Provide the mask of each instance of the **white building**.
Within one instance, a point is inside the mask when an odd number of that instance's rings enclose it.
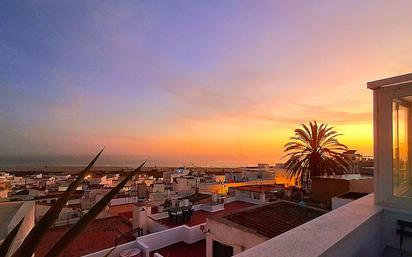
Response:
[[[163,173],[163,178],[166,184],[167,183],[173,183],[174,179],[179,177],[189,175],[190,171],[190,170],[183,168],[179,168],[173,171],[168,171]]]
[[[193,176],[182,176],[180,177],[174,178],[173,185],[172,183],[173,192],[180,193],[185,193],[194,192],[198,184],[197,178]]]
[[[72,181],[65,181],[61,183],[58,188],[58,191],[63,192],[61,191],[66,191],[69,186],[71,182]],[[79,185],[76,189],[77,190],[81,190],[83,189],[82,186],[83,185]]]
[[[90,185],[107,185],[107,176],[105,175],[95,175],[88,177],[88,182],[89,180]]]
[[[239,171],[229,171],[225,172],[225,181],[228,182],[240,182],[245,181],[245,176],[244,178],[243,172]]]

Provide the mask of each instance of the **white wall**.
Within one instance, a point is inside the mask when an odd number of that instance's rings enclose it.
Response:
[[[303,256],[308,257],[338,257],[342,256],[349,257],[370,257],[381,256],[382,251],[385,243],[381,241],[382,228],[381,223],[382,219],[382,208],[374,203],[374,197],[372,193],[366,196],[323,215],[291,230],[239,254],[238,257],[274,257],[278,256],[299,257]]]
[[[344,257],[351,256],[355,257],[359,256],[366,257],[372,257],[381,256],[385,246],[382,242],[382,223],[382,212],[372,216],[372,217],[352,231],[352,232],[336,243],[322,254],[321,257]]]
[[[147,218],[147,230],[151,233],[159,232],[162,231],[170,229],[168,227],[161,224],[150,218]],[[148,231],[144,231],[145,234]]]
[[[135,196],[133,196],[131,197],[115,198],[110,201],[110,205],[113,206],[126,204],[130,203],[134,203],[138,202],[138,198]]]
[[[234,197],[228,197],[224,199],[224,203],[230,203],[236,201],[241,201],[254,204],[262,204],[262,201],[256,199],[252,199],[248,197],[239,197],[241,196],[237,197],[236,196]]]
[[[219,211],[224,210],[224,204],[208,205],[210,204],[201,204],[200,209],[208,212],[215,212]]]
[[[27,201],[23,203],[23,204],[16,213],[12,220],[11,221],[9,226],[8,227],[8,231],[10,232],[20,221],[24,216],[24,220],[14,240],[9,252],[8,256],[12,256],[11,255],[21,244],[27,235],[34,226],[35,222],[35,205],[34,201]]]
[[[243,182],[225,183],[223,185],[219,183],[202,184],[198,184],[200,192],[207,192],[221,194],[226,195],[229,187],[234,187],[252,185],[261,185],[274,184],[276,180],[272,179],[267,179],[269,180],[255,180]]]
[[[143,252],[143,256],[148,257],[150,256],[150,252],[152,252],[162,248],[182,241],[191,244],[196,242],[205,238],[205,234],[200,230],[200,225],[192,227],[189,227],[185,225],[177,227],[163,231],[143,236],[136,239],[136,241],[131,242],[117,246],[115,250],[109,256],[118,256],[121,251],[126,249],[133,248],[140,248]],[[103,257],[113,248],[109,248],[101,251],[86,255],[83,257]]]
[[[139,248],[139,246],[136,241],[133,241],[128,243],[120,245],[117,246],[110,255],[111,257],[115,256],[119,256],[120,252],[127,249],[134,248]],[[82,256],[85,257],[102,257],[106,255],[112,248],[108,248],[97,252]]]
[[[56,220],[53,225],[56,226],[62,226],[75,223],[80,219],[80,215],[81,215],[80,211],[76,211],[69,207],[64,207]],[[35,205],[35,220],[37,220],[46,214],[46,213],[50,208],[51,206],[39,203]]]
[[[253,247],[267,240],[267,238],[256,233],[250,230],[246,231],[239,229],[231,225],[228,225],[213,219],[208,219],[207,224],[207,230],[211,230],[206,235],[206,257],[219,257],[217,256],[213,256],[213,241],[217,241],[223,244],[233,247],[233,254],[237,254],[245,250]]]
[[[205,235],[200,229],[201,224],[193,227],[189,227],[185,225],[181,226],[177,227],[144,236],[137,239],[137,243],[140,247],[139,248],[143,249],[145,256],[149,257],[150,253],[151,252],[162,248],[182,241],[191,244],[205,238]]]
[[[333,197],[331,200],[332,206],[332,210],[334,210],[353,201],[355,200],[351,199],[348,199],[336,197]]]

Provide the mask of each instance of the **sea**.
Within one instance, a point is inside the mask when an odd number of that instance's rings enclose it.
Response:
[[[236,167],[255,166],[259,163],[265,163],[274,164],[274,160],[264,160],[257,158],[249,158],[244,156],[232,155],[146,155],[108,155],[102,154],[94,166],[105,167],[135,167],[142,163],[144,160],[148,160],[146,166],[151,167],[177,167],[181,166],[190,167]],[[21,167],[55,167],[70,166],[75,167],[87,165],[93,158],[93,155],[0,155],[0,168]]]

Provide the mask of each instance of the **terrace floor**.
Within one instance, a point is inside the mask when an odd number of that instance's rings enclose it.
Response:
[[[181,242],[174,244],[168,246],[157,250],[150,253],[150,256],[153,257],[154,253],[158,253],[166,257],[206,257],[206,240],[202,240],[192,244],[188,244],[184,242]]]
[[[206,222],[207,217],[209,217],[222,214],[227,214],[233,211],[242,209],[256,205],[254,204],[241,201],[233,201],[235,202],[228,203],[224,205],[224,210],[216,212],[209,212],[201,210],[195,211],[193,214],[192,219],[186,222],[181,224],[177,224],[173,223],[167,218],[156,220],[158,222],[170,228],[176,227],[181,225],[194,226],[201,224]]]
[[[77,257],[112,247],[115,245],[116,236],[119,235],[119,231],[123,233],[130,231],[133,228],[121,217],[116,216],[112,217],[93,220],[86,228],[63,252],[59,257]],[[53,228],[48,231],[37,249],[35,253],[36,257],[43,257],[50,250],[52,245],[57,242],[70,227],[71,226],[63,226],[61,227]],[[121,244],[126,242],[123,238],[119,243]]]

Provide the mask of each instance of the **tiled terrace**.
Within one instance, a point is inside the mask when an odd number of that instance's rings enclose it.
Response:
[[[205,257],[206,255],[206,240],[202,240],[192,244],[188,244],[184,242],[180,242],[157,250],[150,253],[150,256],[153,257],[154,253],[158,253],[166,257]]]
[[[133,228],[123,220],[125,219],[118,216],[112,217],[94,220],[93,222],[88,225],[84,232],[81,233],[64,251],[60,256],[63,257],[76,257],[91,253],[108,248],[113,247],[115,244],[116,237],[120,232],[124,233],[129,231]],[[52,245],[57,242],[70,227],[71,226],[64,226],[50,229],[47,233],[36,251],[36,257],[42,257],[49,251]],[[120,243],[125,243],[123,238]]]
[[[206,222],[207,217],[209,217],[222,214],[227,214],[231,212],[249,207],[256,205],[254,204],[241,201],[235,201],[230,203],[224,204],[224,210],[215,212],[209,212],[201,210],[195,211],[193,214],[192,219],[184,223],[180,224],[175,224],[171,222],[168,218],[161,219],[156,221],[170,228],[176,227],[182,225],[186,225],[192,227]]]
[[[242,226],[253,230],[257,233],[267,237],[268,238],[272,238],[318,217],[327,212],[322,210],[309,207],[301,206],[295,203],[284,201],[279,201],[277,202],[261,206],[257,206],[253,208],[250,208],[244,211],[239,211],[232,214],[223,216],[223,218]]]

